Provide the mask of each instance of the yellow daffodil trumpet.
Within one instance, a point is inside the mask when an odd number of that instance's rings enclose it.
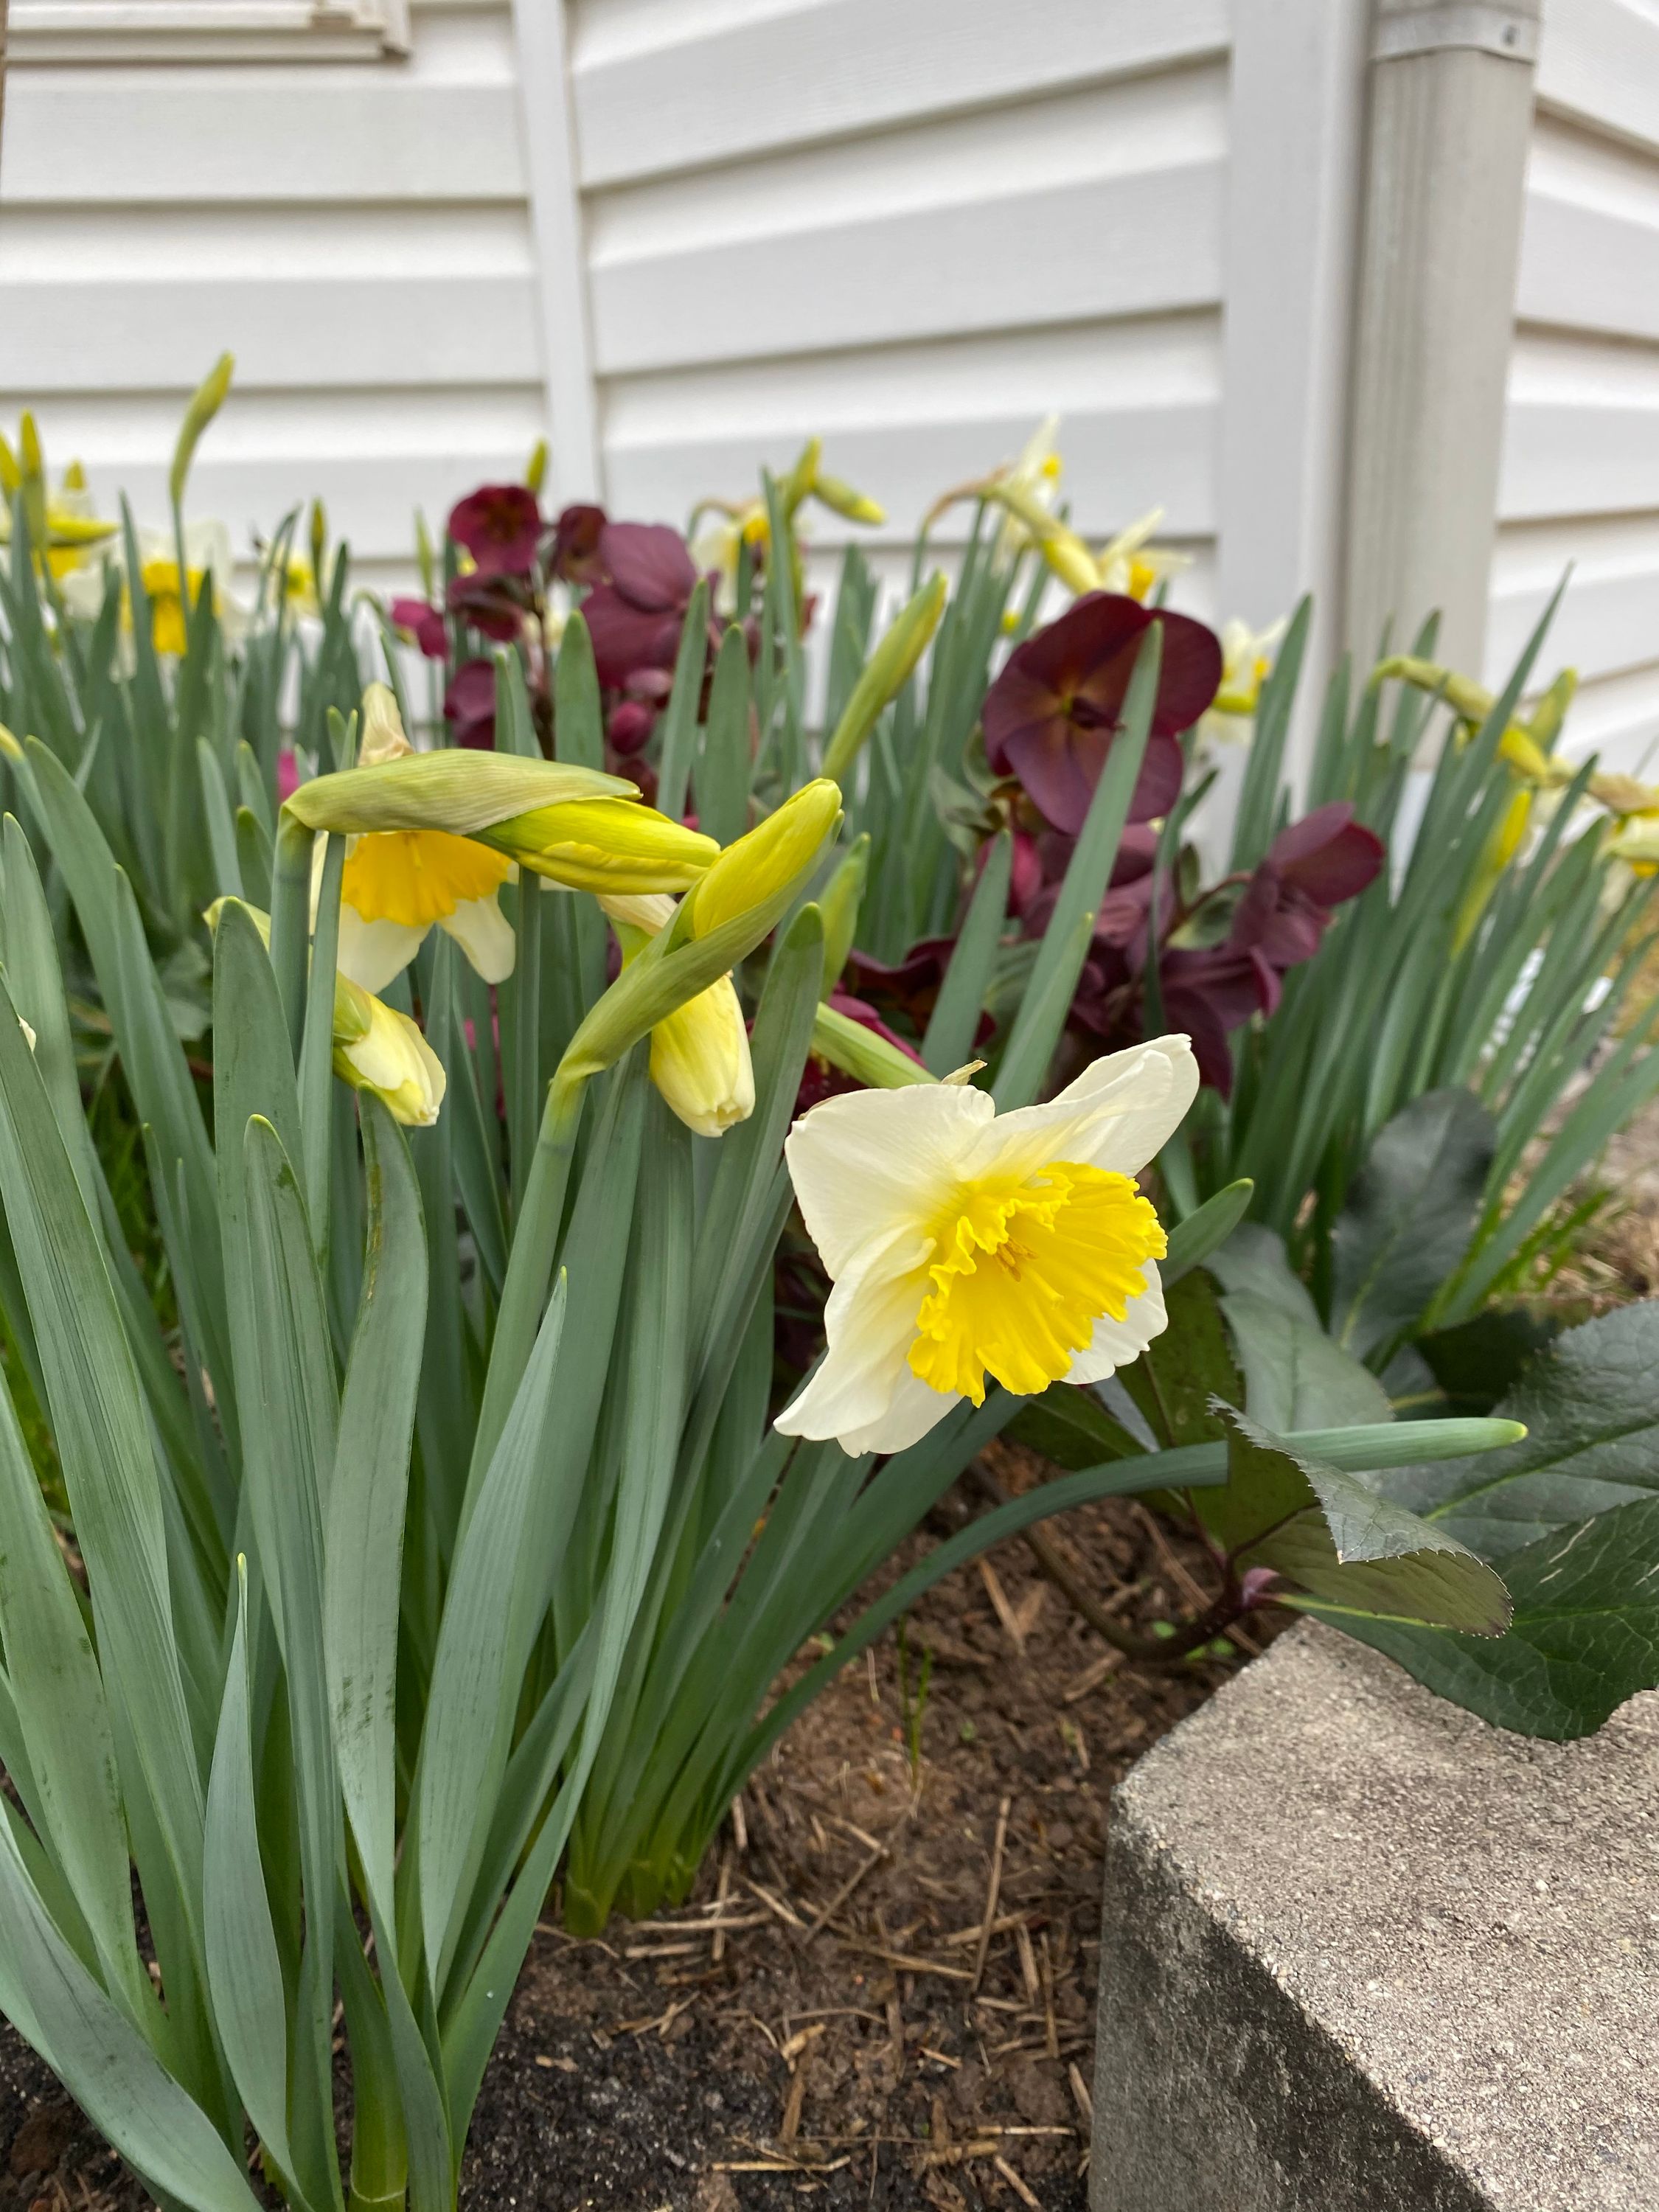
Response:
[[[775,1425],[783,1433],[838,1440],[848,1454],[898,1451],[918,1441],[963,1399],[982,1403],[988,1377],[1016,1394],[1037,1394],[1053,1382],[1098,1382],[1138,1357],[1167,1324],[1157,1262],[1165,1249],[1163,1229],[1133,1179],[1178,1127],[1197,1091],[1198,1073],[1187,1037],[1172,1035],[1097,1061],[1050,1103],[998,1115],[990,1097],[963,1084],[926,1084],[836,1097],[812,1109],[793,1125],[785,1152],[804,1218],[834,1285],[826,1312],[827,1354]]]

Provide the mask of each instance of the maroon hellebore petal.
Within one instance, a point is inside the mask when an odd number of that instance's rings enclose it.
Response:
[[[461,664],[446,692],[443,705],[444,716],[451,723],[457,745],[471,749],[492,750],[495,745],[495,678],[493,663],[479,657]]]
[[[1386,857],[1386,848],[1374,832],[1354,820],[1351,805],[1337,800],[1319,808],[1279,833],[1267,856],[1282,876],[1319,907],[1330,908],[1359,894],[1375,879]]]
[[[396,627],[412,635],[422,655],[441,659],[446,657],[448,644],[443,612],[423,599],[398,597],[391,601],[390,617]]]
[[[1165,812],[1180,790],[1183,763],[1175,733],[1189,727],[1215,696],[1223,668],[1219,641],[1204,624],[1164,610],[1146,608],[1126,594],[1091,592],[1014,651],[985,699],[983,720],[988,759],[997,772],[1015,774],[1050,823],[1073,835],[1079,831],[1120,720],[1141,638],[1153,621],[1164,626],[1164,655],[1148,750],[1130,808],[1130,820],[1145,820]]]
[[[612,748],[625,757],[637,752],[648,742],[658,719],[657,712],[643,701],[624,700],[613,708],[606,723],[606,735]]]
[[[448,535],[472,556],[479,573],[487,575],[527,575],[533,567],[543,526],[536,497],[524,483],[483,485],[453,507],[447,523]]]
[[[580,609],[591,636],[599,683],[605,690],[636,688],[640,672],[653,669],[672,671],[683,624],[679,611],[643,611],[629,601],[614,585],[600,585],[589,592]]]
[[[608,521],[604,509],[594,504],[574,504],[564,508],[556,520],[550,566],[552,574],[561,580],[585,585],[595,583],[601,580],[604,567],[599,554],[600,538]]]
[[[524,611],[511,594],[511,588],[502,579],[476,573],[453,580],[447,596],[449,611],[462,617],[469,625],[495,641],[514,642],[523,634]]]
[[[601,532],[599,544],[599,558],[611,582],[625,600],[640,611],[684,613],[698,579],[688,547],[677,532],[666,526],[607,522]]]

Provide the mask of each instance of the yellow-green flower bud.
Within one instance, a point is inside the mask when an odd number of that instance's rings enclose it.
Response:
[[[752,830],[719,854],[688,902],[690,934],[701,940],[741,916],[765,913],[771,916],[757,932],[755,942],[776,923],[841,819],[841,792],[834,781],[820,777],[797,793]]]
[[[435,1124],[447,1087],[446,1072],[415,1021],[343,976],[337,976],[332,1064],[335,1073],[353,1088],[374,1092],[398,1123],[422,1128]]]
[[[514,859],[521,867],[572,889],[623,894],[685,890],[701,880],[720,850],[716,842],[633,799],[600,796],[557,803],[512,817],[476,833],[483,842]]]
[[[791,520],[805,499],[815,489],[823,441],[814,436],[808,440],[790,471],[779,486],[780,501],[785,518]]]
[[[476,835],[520,816],[571,801],[611,797],[636,806],[637,787],[625,780],[574,764],[452,748],[320,776],[303,784],[287,803],[287,811],[310,830],[352,834],[383,830],[439,829],[459,835]]]
[[[169,494],[175,507],[182,505],[186,481],[197,444],[222,404],[229,389],[234,367],[234,356],[228,351],[222,355],[191,398],[181,423],[169,477]]]
[[[844,776],[872,731],[882,711],[910,678],[938,627],[946,603],[948,586],[943,572],[937,572],[915,594],[872,651],[853,690],[823,757],[823,773],[832,779]]]
[[[22,476],[16,453],[4,434],[0,432],[0,492],[9,500],[15,495],[21,485]]]
[[[544,481],[549,456],[548,442],[544,437],[536,441],[526,465],[525,481],[527,489],[538,498]]]
[[[860,835],[838,866],[819,901],[823,928],[823,990],[826,994],[835,988],[851,952],[867,874],[871,841],[868,832]]]
[[[1527,726],[1530,737],[1547,756],[1553,751],[1575,697],[1579,678],[1577,670],[1571,667],[1561,670],[1538,704]]]
[[[824,506],[848,520],[877,526],[886,520],[886,512],[879,504],[841,479],[818,471],[813,487],[813,496]]]
[[[899,1088],[936,1080],[927,1068],[865,1025],[822,1003],[815,1016],[811,1042],[811,1052],[871,1088]]]

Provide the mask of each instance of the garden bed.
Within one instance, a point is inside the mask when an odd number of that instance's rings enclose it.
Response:
[[[615,1921],[602,1942],[577,1943],[549,1922],[536,1941],[475,2117],[460,2196],[470,2212],[653,2212],[653,2207],[767,2207],[811,2197],[830,2208],[1038,2203],[1048,2212],[1084,2206],[1086,2085],[1091,2081],[1099,1870],[1107,1799],[1128,1765],[1214,1689],[1237,1662],[1207,1659],[1163,1671],[1117,1663],[1017,1542],[945,1582],[916,1610],[907,1641],[913,1711],[922,1649],[934,1656],[921,1721],[921,1790],[913,1794],[897,1645],[890,1635],[798,1722],[744,1800],[744,1839],[729,1829],[690,1907],[641,1924]],[[110,2212],[148,2201],[8,2027],[0,2035],[0,2205]],[[1092,1591],[1135,1593],[1121,1607],[1126,1621],[1187,1607],[1181,1555],[1137,1504],[1109,1500],[1066,1516],[1059,1541]],[[1000,1818],[1008,1811],[993,1934],[974,1984]],[[1024,1455],[1001,1450],[998,1471],[1018,1487]],[[954,1496],[944,1509],[953,1526],[969,1509]]]

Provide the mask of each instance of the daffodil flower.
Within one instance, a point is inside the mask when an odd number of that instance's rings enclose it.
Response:
[[[503,982],[514,969],[516,951],[515,933],[498,906],[498,890],[514,872],[510,860],[471,839],[437,829],[375,830],[349,839],[342,883],[337,963],[340,971],[370,993],[380,991],[409,964],[434,924],[456,940],[483,981]],[[368,769],[412,755],[393,694],[384,684],[366,687],[359,762]],[[319,839],[313,860],[313,925],[325,847]]]
[[[204,520],[187,524],[185,530],[185,579],[181,587],[176,547],[170,535],[145,529],[138,533],[139,576],[149,606],[152,644],[158,653],[181,656],[186,649],[189,611],[199,599],[204,581],[210,582],[212,603],[223,635],[234,642],[246,629],[248,611],[228,589],[234,565],[229,534],[223,523]],[[64,599],[69,612],[81,620],[95,621],[103,602],[109,567],[125,574],[120,553],[114,545],[99,549],[100,558],[72,570],[63,579]],[[132,628],[131,593],[123,584],[120,620],[123,630],[130,636]]]
[[[651,1032],[649,1066],[652,1079],[672,1111],[697,1134],[716,1138],[754,1111],[755,1085],[747,1031],[736,988],[728,975],[657,1023]],[[626,963],[672,920],[677,902],[665,894],[614,898],[602,894],[599,902],[613,922]]]
[[[1097,1061],[1050,1103],[998,1115],[988,1095],[951,1082],[853,1093],[817,1104],[793,1125],[785,1152],[805,1221],[834,1284],[825,1316],[826,1357],[776,1424],[781,1432],[838,1440],[848,1454],[898,1451],[915,1443],[963,1398],[982,1403],[988,1376],[1018,1395],[1037,1394],[1053,1382],[1098,1382],[1137,1358],[1167,1324],[1157,1261],[1166,1249],[1163,1229],[1133,1179],[1177,1127],[1195,1096],[1199,1074],[1187,1037],[1172,1035]]]
[[[1229,619],[1219,630],[1223,665],[1220,685],[1213,702],[1200,724],[1200,733],[1208,738],[1230,743],[1249,735],[1243,726],[1252,720],[1257,711],[1261,687],[1273,665],[1273,655],[1288,625],[1282,617],[1257,632],[1239,618]]]
[[[1124,592],[1145,604],[1158,583],[1190,565],[1190,556],[1150,542],[1164,514],[1162,507],[1152,509],[1121,531],[1100,550],[1095,562],[1099,590]]]
[[[1055,444],[1060,418],[1051,412],[1038,424],[1015,461],[1004,471],[1000,481],[1024,502],[1048,514],[1057,495],[1063,465]],[[1013,506],[1006,507],[993,556],[993,568],[1000,573],[1008,568],[1035,540],[1031,526]]]

